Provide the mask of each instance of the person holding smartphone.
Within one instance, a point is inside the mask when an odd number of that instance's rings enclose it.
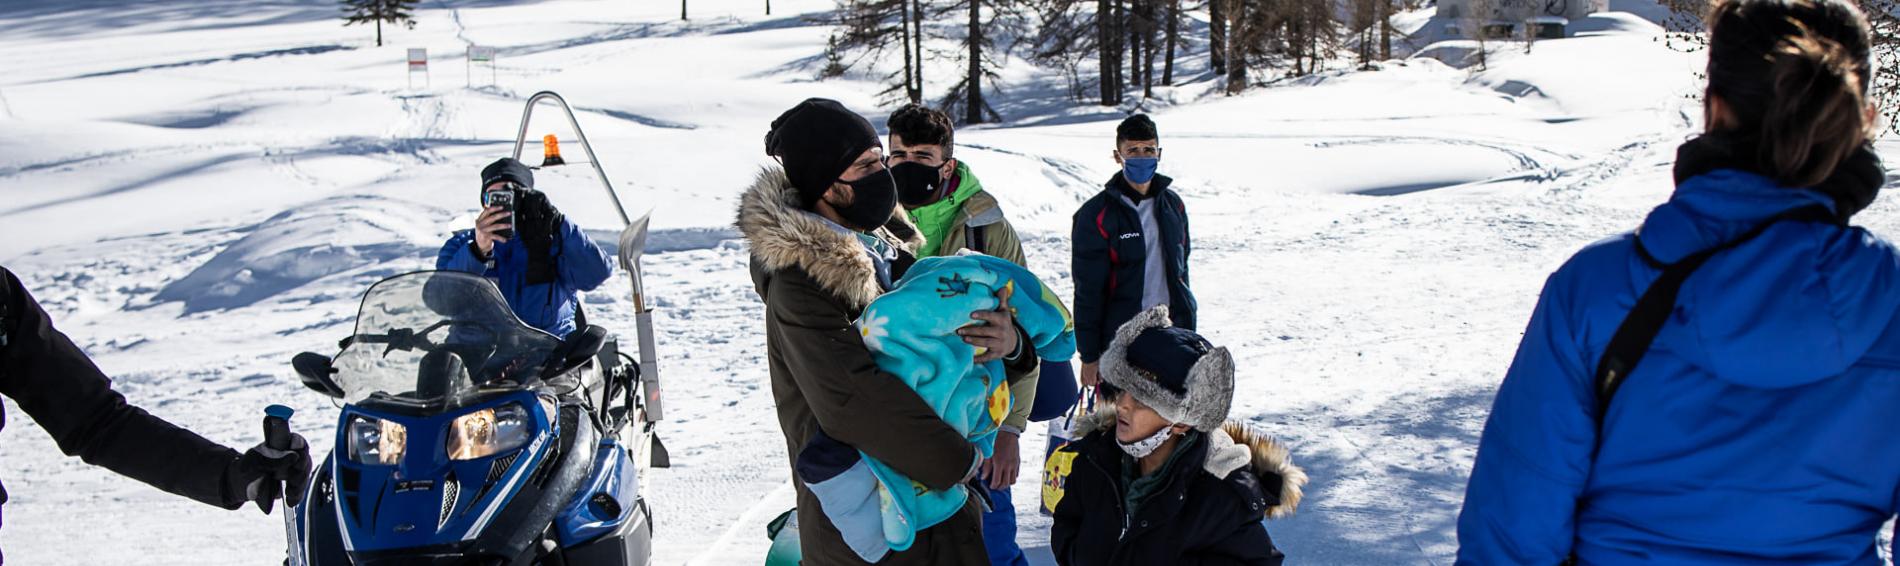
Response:
[[[512,310],[523,322],[562,338],[584,324],[578,293],[595,289],[612,275],[612,262],[606,253],[553,206],[545,193],[535,190],[532,170],[514,158],[502,158],[483,169],[481,177],[482,211],[477,217],[474,229],[454,233],[438,253],[436,269],[477,273],[495,281]]]

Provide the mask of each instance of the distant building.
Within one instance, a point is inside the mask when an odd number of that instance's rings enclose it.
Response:
[[[1450,25],[1445,28],[1447,35],[1458,37],[1470,37],[1479,30],[1465,29],[1475,25],[1493,37],[1516,37],[1522,35],[1524,26],[1535,26],[1540,37],[1563,37],[1568,35],[1566,29],[1568,22],[1581,19],[1590,14],[1608,10],[1608,0],[1438,0],[1436,19],[1447,20]]]

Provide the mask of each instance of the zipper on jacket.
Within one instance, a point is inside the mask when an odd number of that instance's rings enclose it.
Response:
[[[1141,509],[1125,509],[1124,504],[1124,498],[1121,493],[1117,493],[1116,503],[1118,514],[1121,518],[1121,531],[1117,539],[1117,545],[1110,557],[1110,564],[1114,563],[1114,558],[1119,555],[1127,538],[1134,526],[1135,518],[1133,514]],[[1169,477],[1167,482],[1158,487],[1154,494],[1150,496],[1150,500],[1162,494],[1169,492],[1177,482],[1182,481],[1179,473]],[[1092,458],[1086,458],[1097,471],[1105,475],[1110,475]],[[1118,482],[1113,481],[1111,475],[1111,484],[1119,486]]]
[[[1090,467],[1094,469],[1108,479],[1111,484],[1116,486],[1118,491],[1115,502],[1118,517],[1120,517],[1120,531],[1117,538],[1117,548],[1111,554],[1111,564],[1113,560],[1113,556],[1119,552],[1120,544],[1125,538],[1128,533],[1131,520],[1125,507],[1119,492],[1119,483],[1091,456],[1082,458],[1089,462]]]

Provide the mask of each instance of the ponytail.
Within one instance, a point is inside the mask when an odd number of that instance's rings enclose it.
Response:
[[[1860,77],[1856,74],[1852,57],[1838,42],[1814,35],[1798,22],[1792,22],[1802,33],[1781,40],[1770,53],[1772,96],[1762,120],[1757,156],[1776,179],[1790,186],[1811,187],[1826,179],[1836,167],[1867,139],[1869,131],[1865,112],[1866,104]]]
[[[1754,167],[1786,187],[1813,187],[1823,182],[1869,139],[1873,130],[1866,114],[1870,76],[1870,28],[1859,8],[1843,0],[1725,0],[1714,8],[1711,19],[1708,93],[1721,98],[1733,115],[1732,134],[1753,146]]]

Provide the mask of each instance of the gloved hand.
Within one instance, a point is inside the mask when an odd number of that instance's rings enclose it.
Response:
[[[288,501],[299,501],[303,498],[312,467],[307,443],[302,436],[292,433],[290,450],[273,449],[262,443],[252,448],[230,464],[225,473],[225,490],[227,507],[235,509],[247,501],[254,501],[266,515],[272,510],[273,502],[281,496]]]
[[[518,197],[515,227],[517,235],[528,251],[529,261],[526,278],[529,284],[542,284],[554,281],[557,275],[552,249],[553,243],[557,238],[563,216],[550,202],[545,193],[532,190],[522,190]]]
[[[525,244],[532,246],[551,242],[555,237],[562,215],[552,204],[545,193],[530,189],[523,189],[518,194],[515,228]]]

